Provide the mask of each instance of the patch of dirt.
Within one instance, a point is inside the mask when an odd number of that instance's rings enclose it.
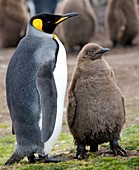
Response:
[[[115,155],[110,149],[104,148],[102,146],[102,148],[95,153],[95,154],[103,157],[107,157],[110,156],[114,157],[116,156]],[[130,158],[135,156],[139,156],[139,152],[137,151],[133,151],[135,150],[131,151],[125,151],[127,152],[125,157],[124,155],[124,159],[128,159],[130,156]],[[118,155],[115,157],[120,157],[122,156]]]

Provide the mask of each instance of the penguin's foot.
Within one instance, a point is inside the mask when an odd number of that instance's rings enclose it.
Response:
[[[122,46],[127,47],[131,47],[135,45],[133,45],[131,40],[128,40],[122,44],[124,45]]]
[[[85,159],[89,158],[88,157],[88,156],[85,149],[85,145],[80,143],[77,143],[77,151],[75,157],[74,155],[75,158],[80,160]]]
[[[64,162],[69,160],[71,159],[65,158],[51,157],[48,157],[48,155],[44,156],[40,156],[39,154],[39,161],[43,163],[53,163]]]
[[[7,160],[7,163],[6,161],[5,166],[7,166],[11,165],[15,163],[17,163],[23,159],[23,157],[18,156],[20,155],[13,154],[9,160]]]
[[[114,154],[117,155],[123,156],[127,156],[127,154],[126,150],[122,148],[119,144],[117,140],[113,140],[115,141],[110,142],[110,147]]]
[[[82,160],[83,159],[87,159],[89,157],[87,153],[86,152],[84,153],[76,153],[74,157],[76,159]]]
[[[112,45],[113,48],[116,48],[117,44],[117,41],[113,40]]]
[[[36,161],[36,159],[34,155],[35,154],[28,156],[28,159],[29,163],[35,163]]]
[[[98,144],[92,144],[94,145],[90,145],[90,152],[97,152],[98,150]]]

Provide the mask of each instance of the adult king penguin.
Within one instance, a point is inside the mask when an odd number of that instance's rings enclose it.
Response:
[[[16,136],[17,144],[15,150],[12,155],[10,159],[4,165],[9,165],[18,162],[27,156],[30,163],[35,162],[35,153],[39,154],[43,162],[52,161],[47,157],[60,134],[62,125],[62,118],[67,79],[67,70],[66,55],[64,47],[55,34],[52,34],[56,26],[63,21],[71,17],[78,15],[77,13],[73,12],[68,14],[60,15],[54,15],[43,13],[34,16],[30,19],[26,36],[22,39],[18,45],[16,50],[12,57],[8,67],[6,78],[6,82],[7,102],[9,109],[13,127],[13,132]]]

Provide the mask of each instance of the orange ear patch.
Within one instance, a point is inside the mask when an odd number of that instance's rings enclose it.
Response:
[[[41,19],[34,19],[32,25],[37,29],[41,31],[42,31],[43,23]]]

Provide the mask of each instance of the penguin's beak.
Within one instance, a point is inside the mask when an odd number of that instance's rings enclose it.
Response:
[[[63,14],[62,17],[69,17],[67,18],[73,17],[79,15],[77,12],[70,12],[72,13]]]
[[[63,14],[59,20],[54,23],[57,24],[58,24],[71,17],[73,17],[79,15],[79,14],[75,12],[70,12],[72,13]]]
[[[108,48],[104,48],[99,51],[94,54],[103,54],[111,50]]]

